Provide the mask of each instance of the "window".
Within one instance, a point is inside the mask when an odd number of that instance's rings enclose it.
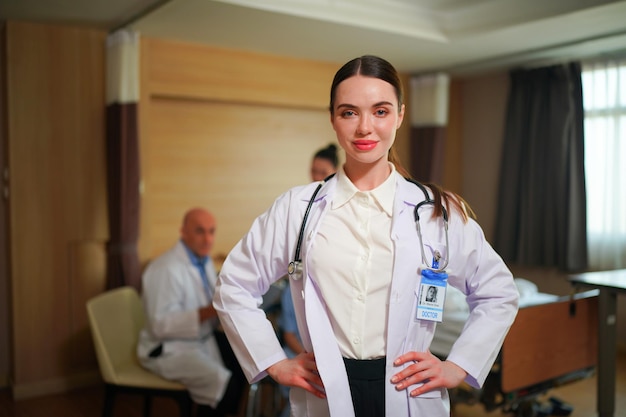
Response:
[[[584,63],[582,73],[585,145],[585,166],[587,201],[587,225],[589,252],[589,269],[594,270],[626,268],[626,59],[619,61]]]

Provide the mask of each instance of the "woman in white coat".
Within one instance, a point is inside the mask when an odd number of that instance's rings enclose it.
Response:
[[[394,416],[449,416],[450,408],[447,390],[465,381],[477,388],[484,382],[517,311],[518,294],[511,273],[486,240],[478,224],[468,216],[468,209],[461,198],[431,185],[425,190],[432,201],[419,207],[421,238],[416,231],[414,209],[427,198],[416,184],[404,178],[392,147],[405,113],[399,76],[389,62],[375,56],[363,56],[346,63],[336,74],[331,87],[330,120],[347,158],[335,176],[327,181],[291,189],[277,199],[269,210],[256,219],[249,231],[228,256],[221,271],[213,302],[223,327],[250,383],[268,375],[281,384],[291,386],[292,416]],[[445,362],[440,360],[428,351],[437,323],[417,315],[419,310],[426,307],[420,297],[421,271],[438,263],[446,267],[447,283],[465,292],[472,314]],[[259,306],[265,290],[288,271],[298,326],[306,352],[287,360],[272,326]],[[449,218],[449,240],[441,218],[444,210]]]

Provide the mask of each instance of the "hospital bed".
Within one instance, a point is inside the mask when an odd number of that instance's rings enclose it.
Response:
[[[537,292],[537,285],[517,277],[516,283],[520,293],[520,308],[515,321],[506,337],[501,350],[482,389],[477,390],[465,385],[450,391],[452,404],[465,403],[481,403],[488,412],[499,408],[505,412],[511,412],[518,417],[531,417],[537,415],[537,398],[553,388],[589,377],[594,374],[597,359],[598,305],[598,290],[564,296],[559,296]],[[447,356],[454,342],[460,333],[470,312],[463,293],[449,286],[446,296],[443,322],[438,324],[430,352],[443,359]]]

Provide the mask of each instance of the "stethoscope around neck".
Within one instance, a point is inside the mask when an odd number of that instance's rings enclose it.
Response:
[[[416,205],[414,209],[414,217],[421,250],[421,254],[423,266],[427,269],[437,272],[444,271],[448,264],[449,252],[448,223],[448,214],[446,208],[442,206],[442,218],[444,225],[447,257],[445,259],[443,264],[439,265],[439,259],[433,259],[433,262],[429,265],[425,254],[420,224],[419,209],[426,205],[434,205],[435,201],[431,198],[426,189],[422,184],[409,178],[404,178],[408,181],[416,185],[423,192],[425,199]],[[332,174],[320,182],[308,202],[299,233],[294,258],[288,265],[288,274],[296,280],[301,278],[302,268],[301,249],[307,221],[314,201],[319,192],[324,184],[336,174]]]
[[[421,231],[419,211],[420,208],[426,205],[435,205],[435,201],[430,197],[425,187],[420,183],[411,179],[405,178],[408,181],[414,184],[420,188],[426,199],[417,204],[414,209],[414,216],[418,238],[420,243],[422,262],[425,268],[437,272],[444,271],[448,264],[450,255],[449,250],[448,221],[448,212],[442,203],[442,217],[444,228],[446,244],[446,250],[447,256],[445,259],[443,264],[439,265],[439,259],[436,258],[442,256],[436,252],[432,263],[429,265],[425,254],[423,240]]]

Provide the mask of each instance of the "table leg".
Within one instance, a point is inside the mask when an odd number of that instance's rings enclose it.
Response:
[[[617,353],[616,342],[616,316],[617,294],[607,289],[601,288],[599,296],[599,337],[597,385],[597,396],[599,417],[614,417],[616,389],[615,387],[616,371],[616,357]]]

